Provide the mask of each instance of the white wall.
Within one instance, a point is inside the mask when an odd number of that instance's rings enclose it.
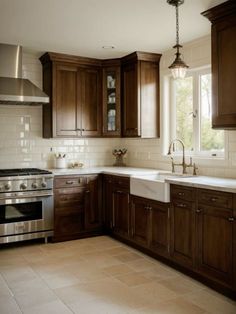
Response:
[[[133,166],[166,169],[170,170],[170,162],[169,158],[163,155],[163,145],[164,137],[167,133],[165,126],[165,112],[166,104],[163,95],[163,79],[165,75],[169,73],[167,68],[173,59],[174,51],[170,50],[163,54],[161,61],[161,127],[161,139],[42,139],[42,107],[16,106],[0,106],[0,168],[25,167],[38,167],[45,168],[53,166],[53,157],[55,152],[63,152],[67,154],[68,164],[75,161],[83,162],[88,167],[95,166],[112,165],[114,161],[111,151],[115,148],[128,148],[128,153],[126,159],[126,164]],[[198,174],[217,176],[232,177],[236,178],[236,131],[226,131],[226,135],[228,150],[228,154],[226,154],[226,160],[215,160],[197,159],[195,160],[199,167]],[[187,63],[192,67],[199,67],[203,65],[210,64],[210,36],[208,36],[184,45],[184,57]],[[42,87],[42,70],[40,62],[34,55],[28,54],[23,54],[23,75],[28,78],[39,87]]]

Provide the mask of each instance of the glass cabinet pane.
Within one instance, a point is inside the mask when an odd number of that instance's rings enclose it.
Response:
[[[108,73],[107,78],[107,130],[110,131],[116,131],[117,126],[116,125],[116,73],[114,72],[110,72],[112,73]]]

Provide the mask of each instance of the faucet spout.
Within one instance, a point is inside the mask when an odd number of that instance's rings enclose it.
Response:
[[[171,151],[174,151],[174,144],[175,142],[179,142],[181,144],[182,148],[182,163],[180,164],[174,164],[173,159],[172,160],[172,172],[174,172],[173,169],[174,169],[174,165],[181,165],[183,168],[183,174],[186,174],[187,173],[186,168],[187,168],[187,164],[185,162],[185,146],[182,140],[175,138],[177,139],[172,140],[169,146],[168,153],[168,155],[171,155]]]

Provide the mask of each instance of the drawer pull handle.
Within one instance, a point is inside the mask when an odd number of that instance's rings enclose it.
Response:
[[[121,194],[123,194],[123,191],[117,190],[116,193]]]
[[[70,185],[73,184],[73,181],[66,181],[66,184]]]
[[[90,193],[90,190],[86,190],[85,193],[88,194]]]
[[[229,217],[228,220],[230,222],[234,222],[234,217]]]
[[[180,196],[184,196],[185,195],[184,192],[178,192],[179,197]]]
[[[201,213],[203,211],[201,209],[197,209],[196,212],[197,213]]]
[[[186,204],[180,203],[176,205],[178,206],[176,207],[186,208]]]

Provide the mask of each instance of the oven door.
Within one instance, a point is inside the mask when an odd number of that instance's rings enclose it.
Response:
[[[0,236],[6,236],[19,234],[53,230],[53,191],[34,191],[32,192],[6,193],[4,195],[0,195]]]

